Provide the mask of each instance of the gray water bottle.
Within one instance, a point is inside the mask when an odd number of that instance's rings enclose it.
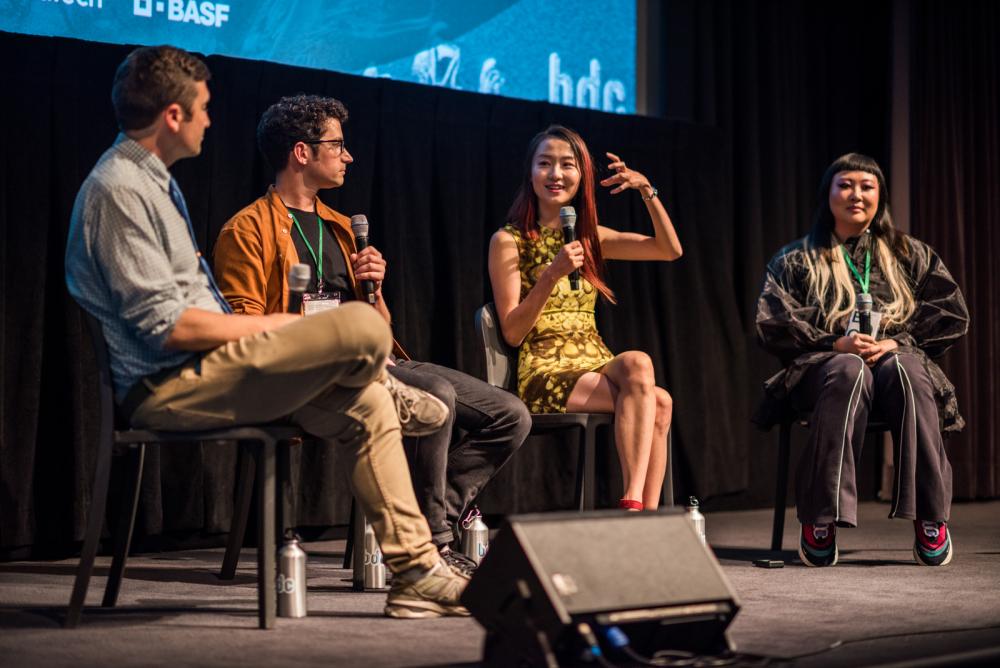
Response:
[[[700,512],[698,498],[691,496],[686,507],[689,518],[693,524],[697,534],[700,538],[702,543],[707,545],[706,534],[706,524],[704,515]]]
[[[478,507],[474,507],[462,523],[462,552],[478,565],[489,549],[489,530],[482,519],[482,515]]]
[[[301,547],[297,536],[290,529],[286,534],[285,541],[279,551],[278,556],[278,572],[276,584],[277,596],[277,613],[279,617],[292,618],[301,618],[307,615],[306,595],[307,591],[306,578],[306,553]]]
[[[364,543],[364,590],[386,590],[386,571],[381,550],[371,524],[365,522]]]

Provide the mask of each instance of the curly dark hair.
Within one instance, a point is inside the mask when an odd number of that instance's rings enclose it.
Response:
[[[112,102],[119,128],[123,131],[143,129],[153,123],[160,112],[173,103],[179,103],[189,119],[192,113],[192,105],[197,93],[195,82],[210,80],[211,74],[206,64],[193,54],[171,46],[140,47],[132,51],[120,65],[115,74],[112,90]]]
[[[276,172],[281,171],[287,164],[289,154],[296,143],[302,141],[313,141],[321,139],[328,119],[335,119],[342,123],[347,122],[348,114],[346,107],[337,99],[313,95],[298,94],[293,96],[283,97],[264,112],[257,128],[257,138],[258,146],[270,167]],[[312,146],[313,151],[318,147]]]

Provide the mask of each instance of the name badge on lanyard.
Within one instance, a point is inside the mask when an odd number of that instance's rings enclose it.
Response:
[[[339,307],[341,303],[341,293],[339,291],[327,292],[303,293],[303,315],[307,316],[326,311]]]

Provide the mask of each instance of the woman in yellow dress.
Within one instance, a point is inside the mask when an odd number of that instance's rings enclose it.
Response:
[[[654,236],[614,230],[598,224],[593,161],[584,141],[575,131],[553,125],[535,137],[529,145],[525,174],[507,217],[507,225],[492,236],[489,254],[489,270],[497,312],[504,338],[512,346],[520,348],[517,391],[532,412],[614,412],[616,441],[626,493],[619,506],[633,510],[657,508],[666,468],[666,436],[671,422],[672,400],[666,390],[656,387],[652,361],[646,353],[631,350],[613,356],[597,332],[594,311],[598,292],[612,302],[615,297],[603,279],[604,260],[675,260],[683,251],[672,223],[649,180],[612,153],[606,153],[612,175],[600,182],[615,194],[637,189],[645,204],[654,228]],[[573,206],[577,212],[576,241],[565,244],[559,214],[563,206]],[[571,289],[569,274],[579,271],[579,289]]]

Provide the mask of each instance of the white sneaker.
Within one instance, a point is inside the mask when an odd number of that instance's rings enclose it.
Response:
[[[405,384],[394,377],[390,374],[386,374],[386,379],[382,382],[392,395],[403,435],[416,437],[428,435],[438,430],[448,418],[448,408],[441,400],[427,392]]]

